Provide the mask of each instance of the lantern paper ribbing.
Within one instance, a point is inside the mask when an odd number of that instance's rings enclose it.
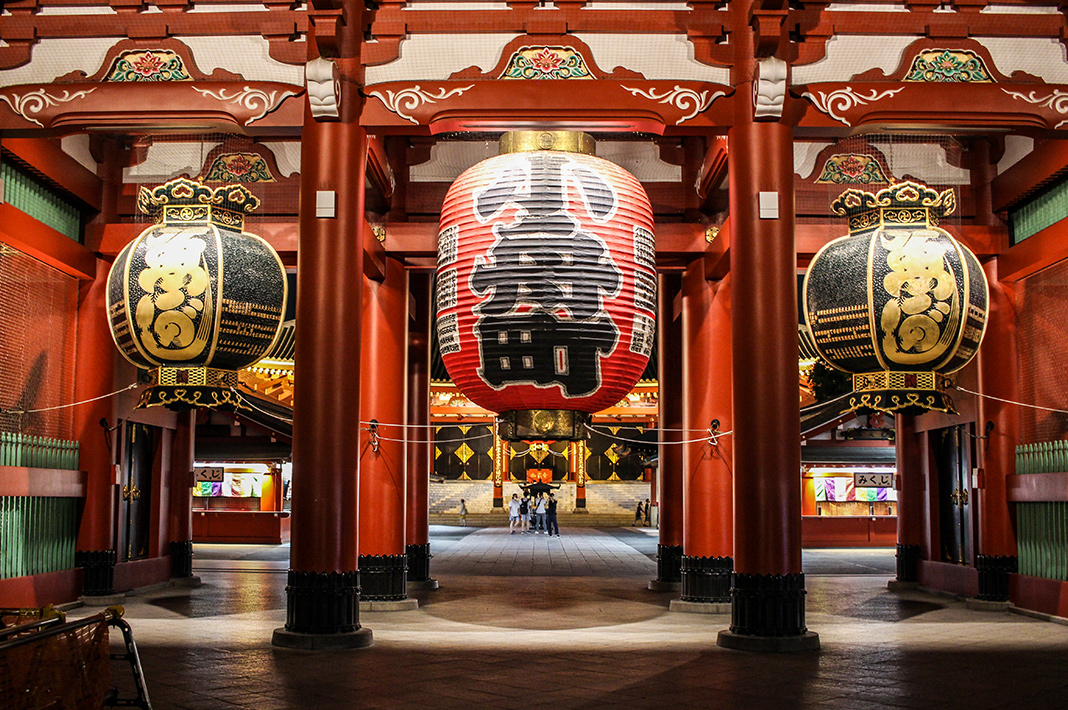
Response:
[[[834,213],[848,217],[850,235],[829,243],[814,257],[805,279],[805,316],[821,358],[836,368],[853,374],[855,391],[849,401],[853,410],[914,414],[929,410],[954,412],[945,376],[962,368],[974,357],[985,331],[989,292],[985,275],[975,256],[938,225],[939,218],[955,211],[954,191],[937,192],[916,182],[901,182],[874,194],[857,190],[847,190],[831,205]]]
[[[142,187],[137,204],[142,211],[156,217],[158,224],[145,230],[120,252],[109,274],[107,306],[113,338],[121,353],[133,364],[151,370],[151,387],[143,393],[139,406],[166,406],[175,410],[197,406],[243,407],[233,388],[237,383],[237,370],[255,363],[268,351],[280,332],[285,308],[287,285],[284,268],[275,250],[260,237],[243,232],[243,216],[258,207],[260,201],[242,186],[230,185],[213,189],[182,177],[152,190]]]
[[[586,434],[566,416],[562,432],[560,412],[593,413],[624,399],[645,368],[655,337],[656,285],[651,207],[640,183],[625,170],[594,156],[555,150],[539,150],[499,155],[482,162],[463,173],[450,188],[441,210],[436,294],[438,339],[443,360],[454,382],[474,403],[503,415],[519,412],[516,426],[502,429],[503,438],[580,438]]]

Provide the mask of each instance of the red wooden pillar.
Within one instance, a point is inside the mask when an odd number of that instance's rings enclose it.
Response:
[[[373,635],[359,624],[359,586],[357,566],[359,424],[360,414],[361,290],[365,234],[364,199],[367,144],[366,132],[358,123],[361,99],[357,88],[362,75],[358,54],[362,18],[350,15],[339,26],[326,24],[339,32],[342,58],[334,60],[340,72],[340,119],[332,122],[314,121],[306,102],[302,138],[297,290],[296,377],[300,382],[300,395],[294,400],[291,562],[288,576],[286,625],[274,632],[274,645],[304,648],[350,648],[370,645]],[[311,58],[317,53],[317,42],[311,32],[307,41]],[[354,4],[345,4],[346,14],[360,15]]]
[[[169,552],[172,562],[171,576],[175,578],[193,578],[192,565],[193,550],[192,535],[192,509],[191,500],[193,483],[194,453],[195,411],[177,414],[177,427],[172,442],[170,474],[168,484],[168,518]]]
[[[84,569],[83,592],[87,597],[114,594],[114,571],[117,558],[117,544],[114,538],[115,494],[116,477],[109,440],[114,443],[116,431],[109,435],[102,426],[113,422],[114,399],[105,397],[74,408],[73,418],[74,436],[80,442],[79,467],[87,473],[86,499],[81,517],[77,542],[76,565]],[[106,303],[106,284],[110,263],[97,259],[95,280],[81,283],[79,291],[77,344],[74,393],[74,401],[83,401],[101,397],[115,390],[114,368],[116,352],[109,325]]]
[[[660,438],[663,442],[684,440],[682,408],[684,393],[682,377],[682,319],[675,317],[674,308],[675,299],[681,288],[681,277],[674,272],[659,275],[658,294],[658,365]],[[649,585],[651,589],[675,589],[681,581],[681,564],[683,551],[683,451],[680,444],[660,444],[659,449],[659,488],[657,495],[659,506],[659,539],[657,551],[657,577]]]
[[[383,281],[364,279],[363,344],[361,359],[361,391],[359,557],[361,601],[399,601],[407,598],[405,541],[406,477],[406,443],[402,434],[407,428],[408,275],[403,265],[396,259],[386,258]]]
[[[734,404],[735,566],[732,595],[732,620],[730,631],[720,633],[719,645],[757,650],[801,650],[819,647],[818,635],[806,631],[804,577],[801,567],[800,429],[798,379],[796,244],[794,229],[793,127],[781,120],[755,121],[752,100],[752,77],[737,82],[735,121],[728,134],[730,194]]]
[[[412,317],[409,322],[408,359],[408,394],[407,465],[406,552],[408,564],[408,586],[420,588],[437,588],[437,581],[430,577],[429,510],[429,477],[432,458],[433,430],[430,426],[430,381],[431,273],[414,271],[408,274],[413,306]]]
[[[979,598],[994,601],[1007,601],[1009,597],[1009,574],[1017,571],[1017,547],[1007,494],[1007,477],[1015,472],[1015,446],[1020,440],[1020,423],[1018,408],[1004,402],[984,397],[978,399],[978,422],[986,438],[978,440],[980,473],[978,484],[978,551],[976,565],[979,577]],[[983,394],[1006,400],[1020,401],[1017,385],[1017,329],[1013,285],[998,281],[998,261],[995,257],[983,265],[990,288],[990,303],[987,330],[978,354],[979,388]]]
[[[733,563],[733,529],[732,440],[728,437],[683,444],[682,473],[684,515],[683,554],[681,564],[682,602],[708,603],[729,603]],[[682,278],[682,390],[685,394],[682,406],[682,426],[687,440],[700,438],[698,432],[710,428],[725,433],[733,428],[732,401],[731,294],[730,275],[716,286],[706,281],[703,260],[698,259],[688,265]]]
[[[925,558],[926,528],[925,524],[926,508],[923,480],[924,473],[920,437],[924,435],[916,432],[914,416],[895,415],[895,441],[897,464],[897,582],[912,584],[918,582],[918,560]]]

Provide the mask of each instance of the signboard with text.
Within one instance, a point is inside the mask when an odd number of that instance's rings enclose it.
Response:
[[[894,484],[894,475],[891,473],[878,473],[866,472],[864,473],[854,473],[854,487],[859,488],[893,488]]]
[[[194,467],[195,482],[223,482],[224,478],[224,469],[221,467]]]

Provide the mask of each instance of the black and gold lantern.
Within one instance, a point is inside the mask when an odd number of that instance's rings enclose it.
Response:
[[[850,188],[832,203],[832,211],[849,219],[849,236],[830,242],[815,255],[806,276],[804,290],[805,316],[820,356],[833,367],[853,374],[854,391],[849,401],[852,410],[915,414],[930,410],[955,412],[946,376],[964,367],[974,356],[985,332],[989,285],[975,255],[939,226],[939,219],[953,212],[957,204],[952,188],[940,193],[921,184],[906,180],[873,194]]]
[[[242,231],[244,216],[258,207],[260,201],[243,186],[229,185],[213,189],[182,177],[150,190],[142,186],[137,206],[158,223],[143,232],[121,251],[109,274],[107,304],[113,338],[121,353],[133,364],[150,370],[150,386],[142,395],[138,407],[161,406],[179,410],[199,407],[244,408],[236,392],[237,370],[255,363],[268,351],[281,331],[287,293],[286,273],[277,252],[262,238]]]

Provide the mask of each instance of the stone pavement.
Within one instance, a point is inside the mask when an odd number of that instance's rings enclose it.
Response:
[[[205,584],[197,589],[169,588],[129,598],[126,608],[140,651],[155,710],[237,708],[268,710],[287,708],[747,708],[784,710],[821,707],[836,709],[907,708],[1036,710],[1068,707],[1068,627],[1006,612],[971,611],[959,601],[921,592],[891,593],[885,588],[893,567],[893,550],[806,551],[808,627],[821,635],[822,651],[795,655],[752,654],[717,648],[716,633],[729,625],[729,616],[671,613],[667,607],[674,594],[647,591],[645,584],[655,573],[655,531],[565,529],[563,538],[511,535],[504,529],[433,528],[431,568],[442,588],[418,594],[419,611],[361,613],[361,622],[374,632],[375,645],[369,649],[329,653],[272,648],[271,632],[284,623],[287,547],[196,546],[195,571]],[[116,665],[115,680],[126,681]]]

